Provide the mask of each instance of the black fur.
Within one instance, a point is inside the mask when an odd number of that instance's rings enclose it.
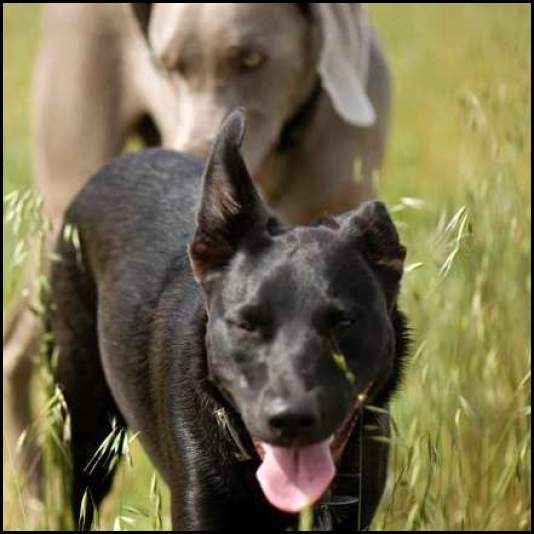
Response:
[[[371,402],[385,408],[400,379],[400,369],[407,350],[406,322],[396,303],[405,252],[383,205],[371,202],[358,210],[305,227],[284,227],[269,213],[254,188],[239,152],[244,130],[243,112],[235,111],[225,122],[206,165],[193,157],[158,148],[120,157],[97,174],[77,197],[66,214],[66,224],[76,227],[81,245],[62,237],[57,245],[61,260],[53,265],[51,323],[60,351],[57,379],[63,389],[72,420],[72,449],[74,472],[72,512],[78,519],[82,495],[87,487],[97,506],[108,490],[112,478],[105,463],[89,474],[85,468],[114,420],[139,432],[139,438],[171,490],[173,529],[249,529],[254,525],[277,529],[297,526],[295,516],[278,511],[267,502],[254,476],[260,462],[250,436],[278,445],[293,446],[312,444],[331,435],[348,414],[355,395],[373,382]],[[356,504],[338,508],[333,528],[348,531],[369,526],[384,488],[388,455],[387,444],[370,439],[373,434],[389,435],[387,416],[365,411],[351,435],[338,466],[340,474],[359,474],[359,459],[363,457],[361,518]],[[304,405],[310,424],[304,428],[273,426],[272,410],[274,400],[292,407]],[[223,407],[250,459],[242,461],[237,444],[214,414]],[[333,483],[332,494],[357,495],[357,478],[339,476]],[[333,345],[344,354],[355,379],[353,385],[331,356]],[[90,525],[93,510],[89,511],[84,529]],[[362,424],[376,427],[364,432]]]

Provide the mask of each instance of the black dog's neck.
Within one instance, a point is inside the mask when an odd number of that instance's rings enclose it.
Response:
[[[196,367],[192,371],[197,383],[200,388],[199,394],[203,397],[203,403],[211,412],[216,423],[224,432],[228,440],[232,442],[235,458],[240,461],[254,460],[259,461],[253,442],[235,405],[230,396],[222,389],[217,386],[210,378],[207,349],[206,348],[206,334],[208,318],[204,304],[200,304],[196,312],[194,322],[195,328],[193,337],[196,341],[196,346],[201,347],[202,353],[200,358],[198,358]]]

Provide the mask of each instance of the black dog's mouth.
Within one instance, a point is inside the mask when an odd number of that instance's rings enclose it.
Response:
[[[335,463],[341,458],[343,451],[356,423],[372,384],[370,384],[355,400],[349,413],[333,435],[322,442],[302,447],[280,447],[271,445],[252,438],[256,450],[262,461],[256,475],[266,497],[272,505],[285,512],[296,513],[313,504],[321,497],[328,488],[335,475]]]

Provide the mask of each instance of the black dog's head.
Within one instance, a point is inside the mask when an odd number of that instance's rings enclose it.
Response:
[[[359,398],[385,384],[393,371],[396,339],[392,318],[402,274],[405,251],[384,205],[378,202],[368,202],[359,209],[306,226],[286,227],[272,216],[258,195],[241,157],[240,148],[244,133],[244,115],[237,109],[224,121],[206,167],[196,231],[190,247],[190,256],[194,275],[206,294],[208,320],[206,340],[210,378],[236,407],[264,459],[258,478],[267,497],[276,507],[294,512],[316,500],[328,486],[334,471],[332,456],[336,457],[351,431]]]

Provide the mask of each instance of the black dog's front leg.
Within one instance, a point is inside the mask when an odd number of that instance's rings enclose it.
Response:
[[[193,490],[187,491],[185,498],[182,499],[173,492],[171,497],[172,517],[172,524],[173,530],[178,531],[229,530],[234,528],[235,521],[228,509],[223,502],[219,502],[215,499],[202,492],[198,487]]]
[[[256,525],[263,530],[285,530],[289,527],[296,527],[298,517],[278,511],[268,503],[255,479],[256,463],[243,462],[238,464],[232,469],[233,475],[226,471],[216,473],[211,469],[207,472],[201,470],[194,470],[183,490],[171,488],[171,498],[173,530],[228,530],[248,532]]]
[[[260,524],[265,525],[265,515],[249,503],[239,502],[227,497],[215,496],[213,491],[206,487],[195,486],[186,490],[185,500],[172,493],[172,522],[173,530],[214,531],[228,530],[235,531],[245,531],[250,532],[251,525]]]

